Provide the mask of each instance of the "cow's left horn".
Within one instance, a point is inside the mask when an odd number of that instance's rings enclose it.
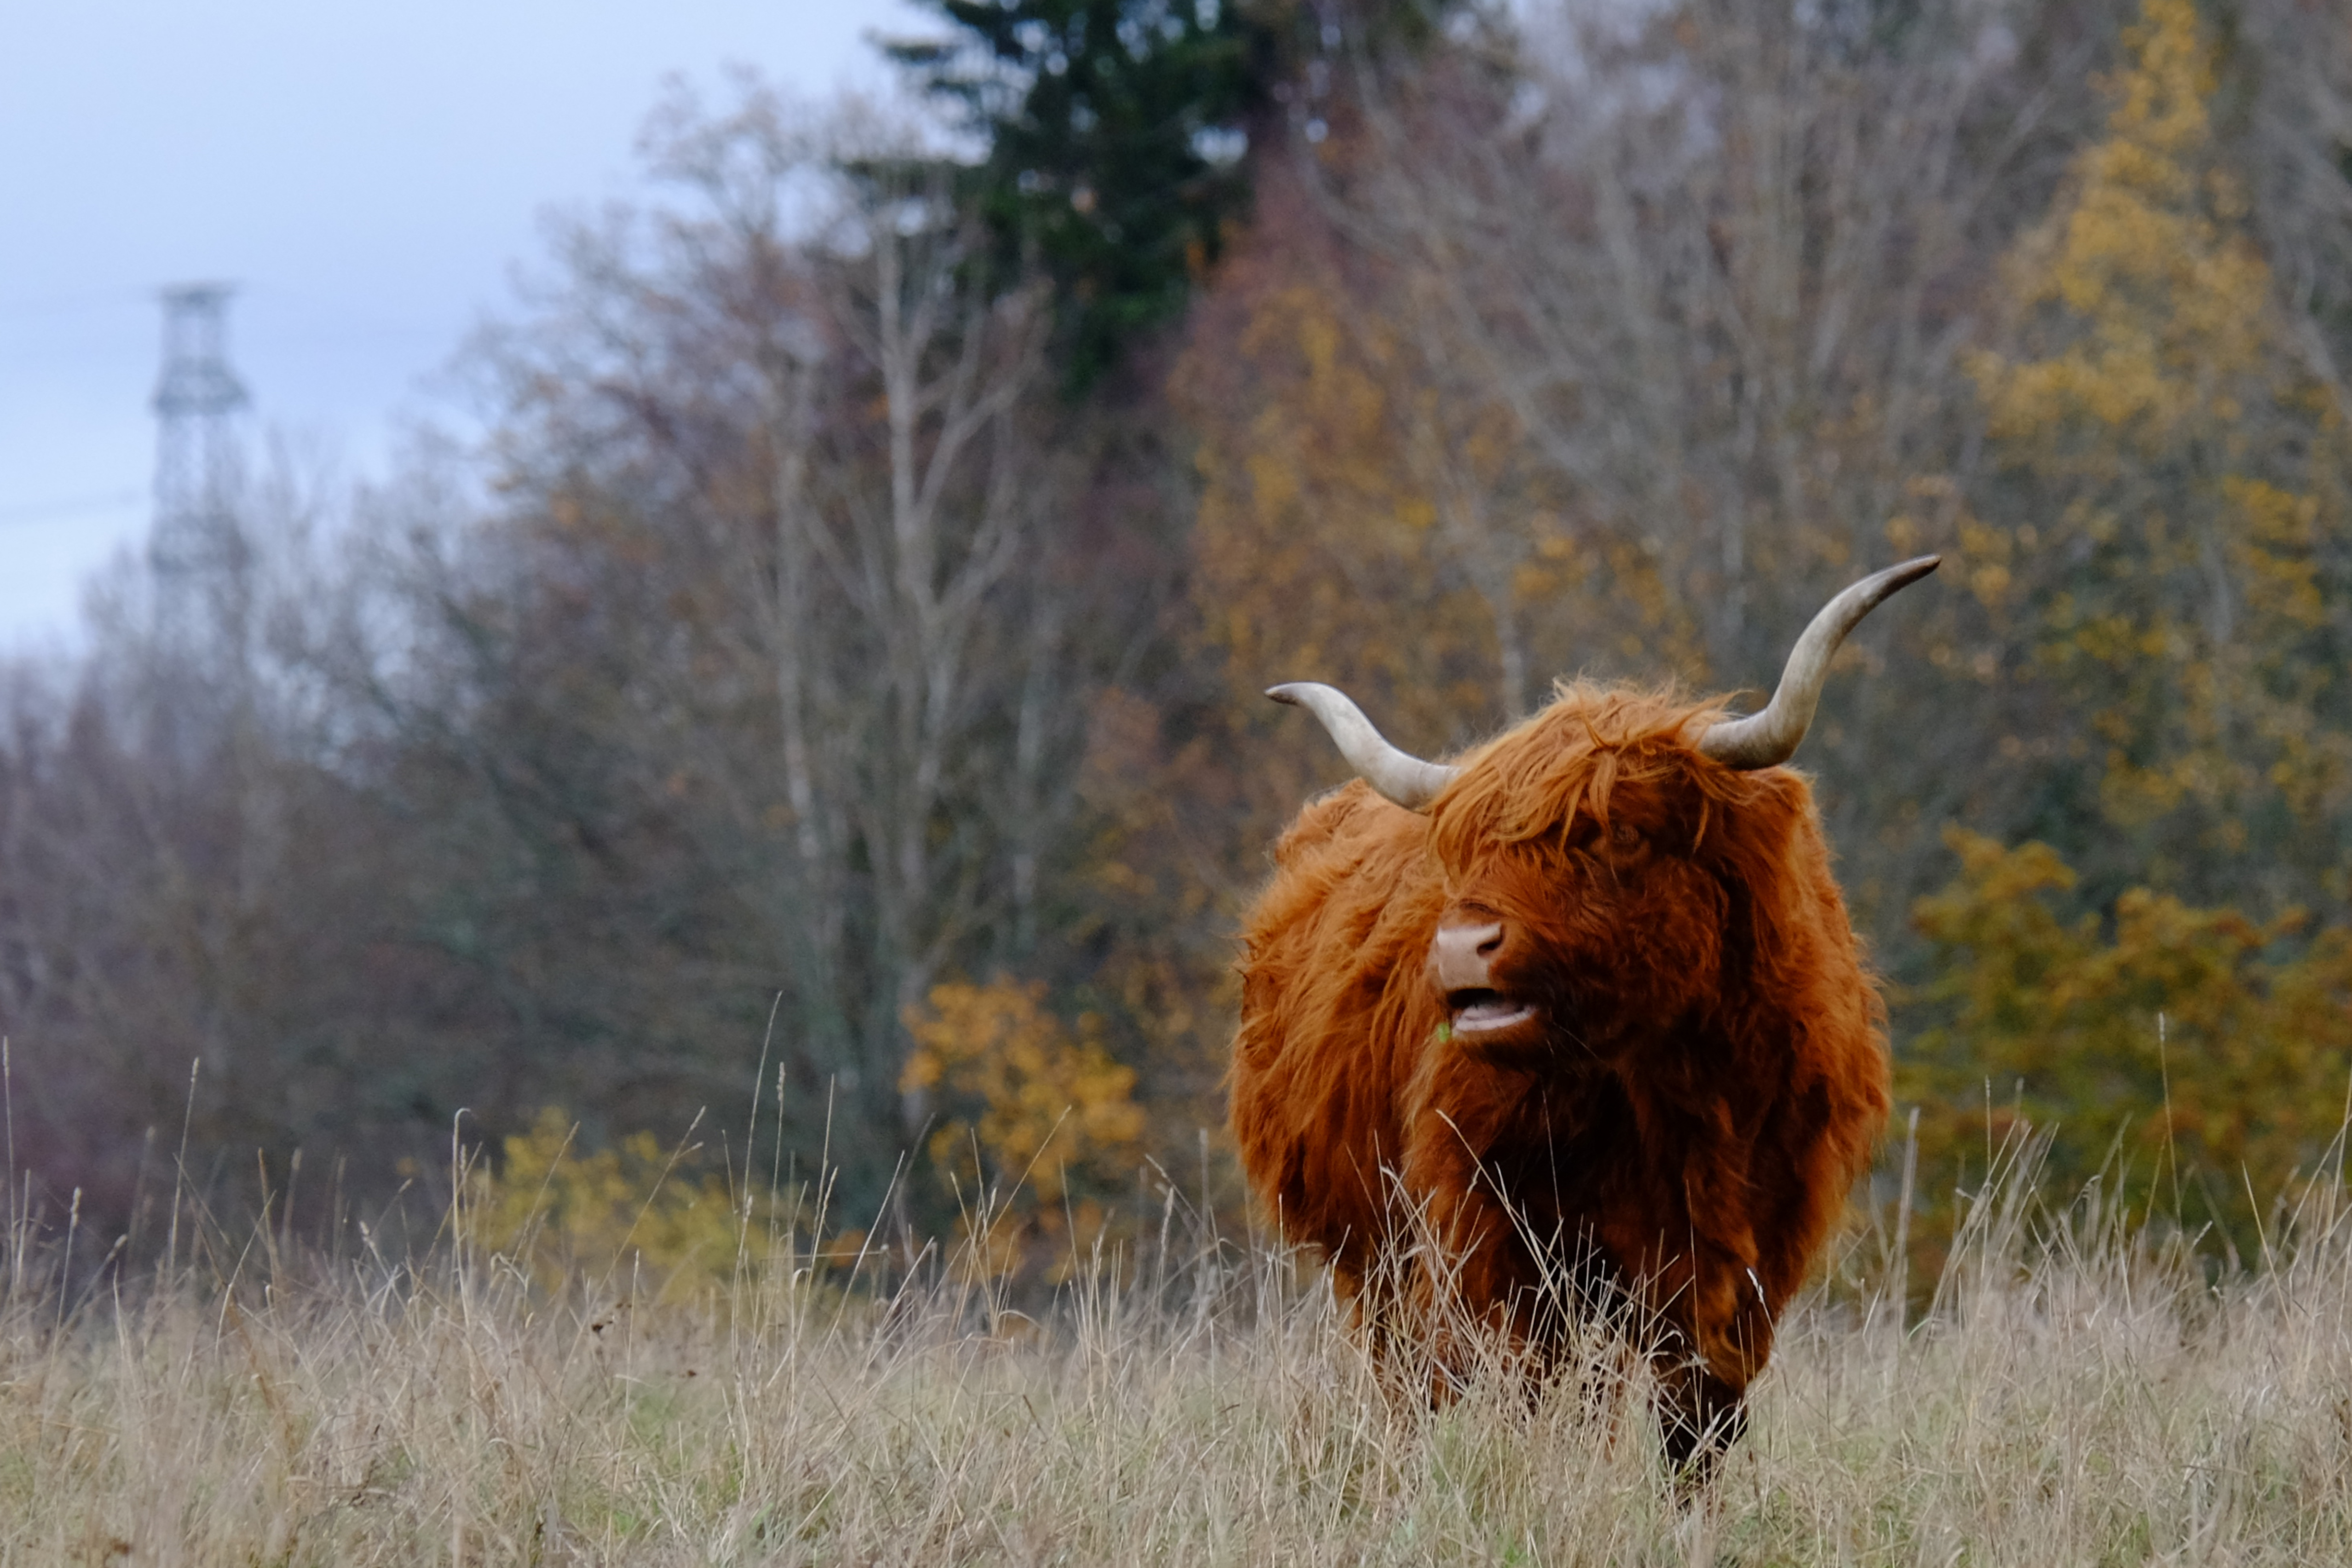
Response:
[[[1305,707],[1319,720],[1349,763],[1376,792],[1396,805],[1416,812],[1424,810],[1457,773],[1456,769],[1418,759],[1388,742],[1350,699],[1335,688],[1318,683],[1300,682],[1272,687],[1265,694],[1276,701]]]
[[[1701,736],[1699,751],[1732,769],[1745,771],[1778,765],[1794,753],[1809,729],[1833,656],[1845,636],[1873,609],[1901,588],[1934,571],[1941,562],[1938,556],[1926,556],[1885,569],[1849,586],[1820,611],[1798,640],[1769,704],[1759,713],[1716,723]]]

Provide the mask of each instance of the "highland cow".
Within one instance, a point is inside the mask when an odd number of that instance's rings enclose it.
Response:
[[[1277,686],[1268,695],[1314,711],[1361,777],[1307,806],[1276,847],[1276,871],[1249,916],[1232,1082],[1233,1120],[1247,1174],[1287,1238],[1319,1249],[1379,1348],[1465,1321],[1538,1358],[1600,1302],[1637,1334],[1658,1375],[1666,1450],[1678,1466],[1709,1458],[1743,1429],[1745,1392],[1769,1357],[1776,1320],[1821,1253],[1885,1121],[1890,1073],[1879,994],[1851,929],[1805,777],[1782,766],[1808,729],[1836,646],[1872,607],[1938,564],[1931,556],[1881,572],[1838,595],[1801,636],[1769,707],[1745,719],[1673,694],[1564,683],[1547,709],[1445,765],[1391,747],[1344,694],[1319,684]]]

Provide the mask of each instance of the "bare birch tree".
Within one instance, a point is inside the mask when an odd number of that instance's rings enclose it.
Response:
[[[1047,320],[1033,292],[989,276],[938,162],[856,116],[816,127],[755,89],[722,116],[680,100],[657,119],[648,142],[656,166],[688,196],[635,228],[574,231],[562,279],[537,324],[501,338],[490,354],[513,408],[507,491],[520,503],[509,531],[541,560],[532,582],[573,581],[592,595],[635,700],[593,708],[607,763],[649,797],[750,929],[714,945],[725,985],[767,974],[787,1002],[781,1053],[800,1089],[801,1132],[822,1135],[828,1100],[895,1151],[917,1127],[900,1124],[901,1016],[948,972],[1012,951],[1036,897],[1037,858],[1067,797],[1048,776],[1075,746],[1052,546],[1056,475],[1044,444],[1061,416],[1042,384]]]

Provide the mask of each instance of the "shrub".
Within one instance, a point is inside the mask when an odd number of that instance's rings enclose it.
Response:
[[[2070,1192],[2104,1171],[2109,1196],[2165,1210],[2186,1227],[2216,1226],[2216,1238],[2246,1253],[2262,1245],[2263,1218],[2247,1194],[2280,1192],[2326,1154],[2345,1121],[2351,1062],[2346,1025],[2352,1010],[2352,933],[2337,928],[2310,933],[2299,910],[2264,923],[2229,908],[2199,908],[2139,887],[2122,893],[2108,911],[2061,912],[2075,875],[2049,846],[2032,842],[2012,848],[1954,827],[1945,837],[1962,862],[1958,877],[1914,908],[1916,924],[1935,948],[1935,978],[1911,996],[1935,1021],[1898,1047],[1897,1100],[1918,1103],[1921,1168],[1967,1186],[2020,1121],[2056,1130],[2052,1184]],[[1930,1245],[1940,1235],[1931,1180],[1920,1206]]]
[[[1137,1074],[1112,1058],[1101,1041],[1101,1019],[1087,1013],[1069,1025],[1046,1007],[1045,985],[1001,976],[983,985],[954,981],[934,986],[924,1007],[909,1010],[905,1022],[916,1044],[900,1080],[907,1093],[937,1097],[940,1121],[926,1145],[930,1163],[960,1200],[961,1230],[974,1265],[985,1273],[1005,1273],[1039,1254],[1054,1254],[1056,1271],[1081,1247],[1103,1235],[1106,1201],[1130,1181],[1140,1161],[1144,1110],[1131,1099]]]

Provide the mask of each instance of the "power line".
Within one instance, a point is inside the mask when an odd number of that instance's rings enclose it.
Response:
[[[0,508],[0,526],[16,525],[121,510],[135,505],[144,499],[143,491],[131,489],[4,508]]]
[[[0,298],[0,321],[48,318],[123,309],[142,303],[151,297],[147,290],[125,288],[57,296]]]

